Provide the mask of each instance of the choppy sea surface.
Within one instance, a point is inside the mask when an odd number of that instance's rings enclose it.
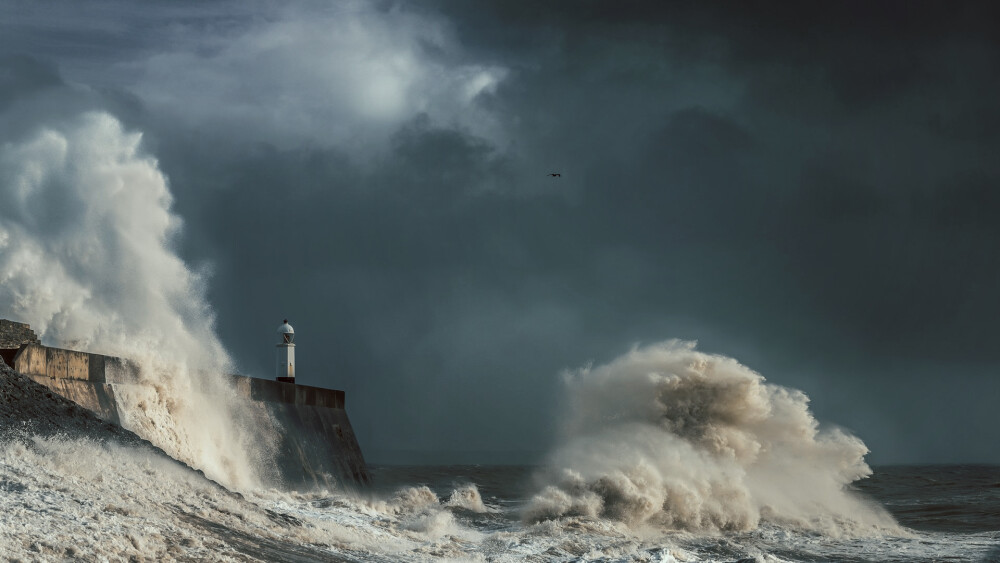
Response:
[[[424,466],[375,466],[376,489],[387,492],[401,486],[424,484],[444,499],[464,483],[476,483],[484,503],[492,511],[482,514],[453,509],[457,521],[463,526],[487,534],[513,534],[524,555],[552,561],[702,561],[841,561],[864,562],[899,561],[1000,561],[1000,465],[915,465],[875,467],[872,477],[856,482],[856,492],[886,507],[903,528],[903,534],[866,537],[837,538],[764,524],[752,531],[703,535],[652,530],[625,532],[604,522],[566,521],[553,529],[526,527],[519,522],[519,511],[532,491],[534,467]],[[489,552],[475,551],[484,555],[488,560]]]
[[[1000,561],[1000,466],[879,466],[872,477],[857,484],[858,492],[885,506],[902,526],[900,533],[839,537],[762,522],[756,529],[738,532],[694,533],[626,525],[601,518],[565,517],[534,523],[523,522],[521,513],[534,488],[534,466],[375,466],[373,488],[303,494],[272,490],[236,494],[150,449],[59,436],[6,439],[0,445],[0,552],[5,560],[42,561],[69,560],[387,561],[703,561],[707,562],[824,561],[867,562]]]

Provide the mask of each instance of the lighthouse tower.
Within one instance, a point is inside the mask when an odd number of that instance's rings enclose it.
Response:
[[[295,383],[295,357],[294,330],[292,326],[288,324],[288,320],[286,318],[277,331],[279,338],[276,355],[276,380],[281,382]]]

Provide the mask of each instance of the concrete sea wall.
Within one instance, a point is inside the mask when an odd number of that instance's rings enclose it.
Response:
[[[364,458],[345,409],[344,391],[253,378],[229,374],[233,388],[240,396],[265,406],[272,422],[280,426],[281,443],[277,463],[284,485],[295,489],[327,488],[345,484],[368,484],[370,480]],[[115,394],[117,389],[136,384],[138,366],[124,359],[97,354],[47,347],[39,344],[29,326],[0,319],[0,352],[5,362],[19,372],[105,419],[117,423],[121,421]]]

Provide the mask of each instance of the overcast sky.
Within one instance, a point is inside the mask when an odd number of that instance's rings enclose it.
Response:
[[[1000,158],[1000,13],[989,3],[860,2],[791,3],[537,2],[444,0],[420,2],[11,2],[0,4],[0,142],[16,143],[44,127],[92,110],[105,111],[142,138],[141,148],[165,175],[181,225],[176,249],[193,270],[204,274],[218,334],[243,374],[272,378],[276,327],[287,317],[296,329],[299,382],[346,389],[349,414],[367,455],[372,461],[517,462],[533,460],[552,440],[560,370],[612,359],[634,345],[674,338],[699,340],[699,350],[733,356],[778,384],[805,390],[819,419],[854,431],[871,447],[873,463],[1000,461],[997,401],[1000,396]]]

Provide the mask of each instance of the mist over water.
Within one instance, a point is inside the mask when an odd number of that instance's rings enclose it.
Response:
[[[835,428],[822,428],[808,409],[808,398],[800,391],[767,383],[762,376],[731,358],[697,352],[694,343],[673,340],[636,348],[606,365],[584,368],[564,374],[566,400],[561,444],[552,454],[539,478],[544,485],[524,510],[525,519],[535,521],[564,516],[604,517],[630,524],[689,530],[745,530],[755,528],[763,520],[838,534],[897,530],[897,526],[887,512],[846,490],[851,483],[872,474],[863,457],[869,451],[859,439]]]
[[[248,401],[240,400],[220,375],[230,371],[230,359],[214,332],[214,317],[205,298],[204,275],[191,270],[171,247],[183,224],[171,210],[172,195],[155,159],[143,152],[139,133],[125,131],[120,122],[108,113],[92,112],[41,127],[22,138],[8,139],[0,148],[0,309],[5,315],[30,324],[46,344],[129,358],[139,366],[137,385],[122,386],[117,394],[124,425],[186,463],[205,471],[210,477],[235,488],[259,485],[270,476],[269,463],[276,442]]]

